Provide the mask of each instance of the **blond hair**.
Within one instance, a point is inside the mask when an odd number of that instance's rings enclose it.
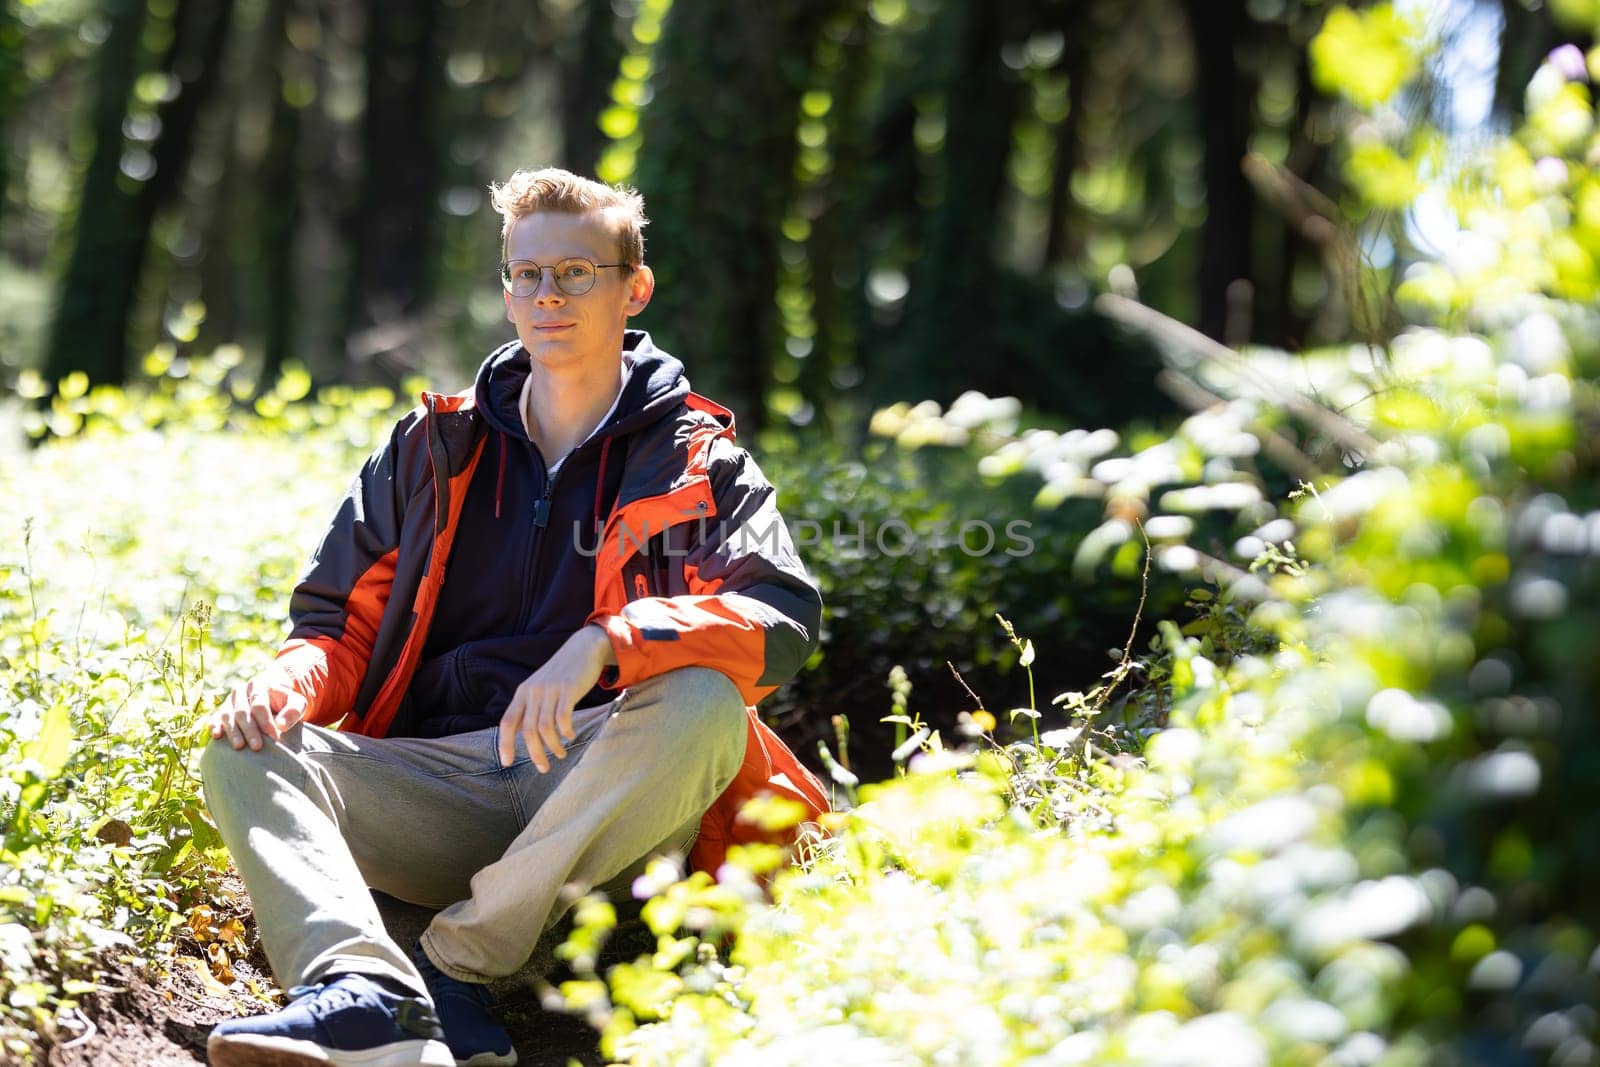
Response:
[[[604,184],[558,168],[545,168],[535,171],[517,170],[502,184],[490,183],[490,203],[503,218],[502,247],[517,219],[540,211],[578,214],[599,213],[617,236],[621,262],[637,267],[643,264],[644,242],[642,230],[648,221],[644,214],[644,198],[631,188]]]

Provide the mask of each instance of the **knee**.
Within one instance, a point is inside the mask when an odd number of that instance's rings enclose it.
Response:
[[[199,761],[199,776],[209,804],[214,802],[216,798],[259,778],[285,754],[279,744],[268,743],[258,752],[248,748],[236,749],[225,739],[211,739],[202,751]]]
[[[228,785],[238,783],[242,777],[250,772],[249,759],[253,754],[248,749],[236,750],[226,739],[211,739],[203,750],[199,762],[199,776],[208,801],[226,790]]]
[[[238,783],[242,774],[247,772],[241,759],[249,753],[236,751],[226,740],[211,739],[202,751],[198,765],[199,775],[206,806],[216,816],[218,807],[224,804],[229,785]]]
[[[742,747],[746,725],[746,708],[738,689],[723,673],[710,668],[692,666],[675,669],[654,677],[636,687],[635,701],[659,707],[679,727],[693,725],[690,731],[706,737],[736,739]]]
[[[226,780],[233,775],[230,770],[239,754],[228,741],[212,738],[206,745],[202,751],[199,762],[199,772],[201,783],[209,790],[218,783]]]
[[[726,675],[712,668],[689,666],[671,670],[650,680],[661,689],[661,699],[675,707],[703,711],[706,717],[716,719],[744,718],[745,705],[737,687]]]

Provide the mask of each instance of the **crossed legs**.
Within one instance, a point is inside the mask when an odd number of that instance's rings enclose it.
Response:
[[[540,934],[560,917],[564,885],[603,886],[654,851],[687,851],[703,813],[735,776],[744,756],[746,713],[736,688],[723,675],[705,668],[683,668],[637,684],[607,705],[577,712],[569,754],[541,775],[522,752],[511,768],[498,767],[494,728],[440,739],[369,738],[300,725],[257,752],[212,741],[200,760],[207,802],[252,896],[263,942],[278,981],[285,986],[317,983],[342,972],[389,978],[425,995],[425,986],[405,951],[388,936],[368,888],[408,901],[442,909],[421,939],[437,968],[456,979],[481,982],[513,973],[528,959]]]

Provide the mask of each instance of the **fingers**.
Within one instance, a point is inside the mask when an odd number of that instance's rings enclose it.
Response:
[[[212,716],[209,732],[214,739],[225,740],[235,749],[249,748],[258,752],[268,740],[279,740],[287,730],[304,718],[307,706],[304,698],[298,693],[281,687],[267,685],[251,680],[233,690],[223,704]]]
[[[212,739],[221,739],[229,734],[233,718],[239,708],[248,706],[248,683],[235,687],[212,714],[209,724],[209,731]]]
[[[543,723],[548,713],[549,693],[536,693],[532,706],[523,718],[520,731],[530,759],[541,773],[547,773],[550,767],[550,761],[546,751],[547,732]],[[564,750],[559,754],[564,756]]]
[[[308,707],[306,700],[300,694],[291,691],[284,694],[282,705],[274,714],[277,736],[280,740],[282,735],[305,718]]]
[[[515,741],[522,722],[523,691],[519,686],[502,718],[497,738],[497,753],[501,768],[510,767],[515,759]]]
[[[263,743],[260,729],[247,710],[231,709],[224,719],[224,737],[236,750],[248,747],[254,751],[259,751]]]
[[[516,740],[521,736],[530,760],[541,773],[549,772],[552,757],[563,760],[569,753],[565,743],[573,739],[572,709],[575,699],[568,697],[560,688],[523,684],[516,692],[501,721],[497,744],[500,765],[507,768],[514,762]]]
[[[575,703],[594,685],[606,663],[614,661],[609,638],[599,627],[588,626],[573,634],[547,663],[519,685],[503,716],[497,746],[501,767],[509,767],[514,761],[517,736],[523,737],[530,759],[541,773],[549,770],[549,755],[562,760],[569,753],[566,744],[574,739],[573,714]]]
[[[556,726],[560,739],[566,742],[571,742],[574,738],[573,715],[575,701],[565,701],[558,704],[556,719]]]
[[[559,699],[546,702],[541,708],[540,714],[536,720],[536,730],[542,743],[541,747],[548,750],[556,759],[564,759],[567,753],[558,725],[559,711]],[[541,766],[541,771],[548,768]]]
[[[249,711],[251,700],[248,684],[235,689],[213,715],[209,731],[214,739],[225,740],[236,750],[249,746],[255,749],[260,747],[259,732],[250,721]]]

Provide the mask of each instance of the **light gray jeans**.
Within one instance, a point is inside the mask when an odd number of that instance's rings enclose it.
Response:
[[[715,670],[694,667],[674,670],[631,687],[609,704],[576,712],[567,756],[541,775],[518,742],[518,759],[509,769],[498,766],[497,727],[438,739],[372,738],[301,725],[255,752],[212,740],[199,764],[207,803],[251,895],[260,934],[274,973],[286,989],[347,971],[387,977],[425,994],[423,981],[404,950],[389,937],[369,889],[440,910],[422,936],[423,949],[439,970],[463,981],[484,982],[515,973],[530,956],[541,933],[560,918],[575,895],[562,890],[573,883],[580,891],[612,882],[655,852],[687,853],[704,812],[734,778],[744,758],[747,714],[735,685]]]

